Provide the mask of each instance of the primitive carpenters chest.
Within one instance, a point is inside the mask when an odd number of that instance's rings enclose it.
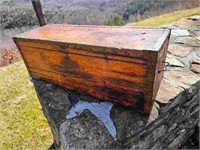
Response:
[[[14,37],[13,38],[19,49],[31,77],[45,80],[62,86],[72,90],[77,90],[101,99],[111,101],[135,108],[137,110],[149,113],[151,109],[162,78],[169,39],[170,34],[170,30],[166,29],[154,28],[114,27],[96,26],[85,26],[58,24],[53,25],[49,25],[32,30]]]

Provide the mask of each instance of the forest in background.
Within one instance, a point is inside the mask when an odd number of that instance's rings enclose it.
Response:
[[[46,18],[48,23],[61,23],[76,24],[99,25],[123,25],[127,23],[132,22],[138,21],[146,18],[159,15],[164,13],[197,7],[199,6],[199,0],[137,0],[55,0],[42,0],[43,5]],[[38,23],[31,4],[31,0],[1,0],[0,9],[0,20],[1,24],[0,29],[5,29],[26,27],[30,27],[38,25]]]

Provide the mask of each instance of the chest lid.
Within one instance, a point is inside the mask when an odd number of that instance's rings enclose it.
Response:
[[[138,50],[157,51],[160,49],[166,38],[170,33],[169,29],[155,28],[147,28],[125,27],[118,27],[96,26],[73,25],[72,25],[62,24],[51,24],[21,34],[13,38],[18,39],[42,41],[56,42],[70,44],[89,46],[120,49],[129,50]]]

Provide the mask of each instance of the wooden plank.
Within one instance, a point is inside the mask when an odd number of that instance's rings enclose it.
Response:
[[[73,44],[69,44],[60,42],[53,42],[37,40],[29,39],[20,39],[13,37],[14,41],[16,41],[17,45],[25,47],[39,48],[39,49],[56,51],[69,53],[68,50],[71,49],[79,50],[75,52],[78,53],[93,53],[90,55],[100,55],[105,58],[107,57],[111,57],[124,56],[123,58],[121,57],[118,59],[126,59],[131,58],[128,60],[133,61],[138,60],[143,63],[150,65],[155,65],[155,60],[151,59],[149,59],[149,53],[151,56],[151,54],[155,55],[158,53],[155,51],[147,51],[149,52],[143,51],[138,51],[135,49],[130,50],[126,49],[107,48],[103,48],[96,46],[86,46]]]
[[[72,90],[74,90],[84,92],[101,99],[104,100],[108,100],[125,105],[130,107],[136,108],[136,110],[144,111],[144,102],[145,96],[144,98],[144,93],[138,90],[139,89],[119,87],[121,86],[116,87],[116,86],[111,84],[107,87],[107,83],[99,81],[85,80],[81,78],[74,77],[70,77],[63,74],[58,74],[53,72],[49,72],[41,70],[38,70],[30,68],[30,71],[33,78],[37,78],[42,79],[48,81],[52,83],[58,84],[64,87],[66,87]],[[124,98],[125,99],[127,100],[125,102]]]
[[[143,103],[149,92],[146,92],[149,84],[147,76],[147,65],[141,64],[136,64],[133,62],[129,62],[117,60],[108,60],[92,56],[84,56],[77,54],[69,54],[61,52],[53,51],[45,51],[40,49],[20,46],[20,48],[23,55],[25,59],[31,75],[32,77],[45,79],[46,80],[69,88],[75,90],[80,90],[97,97],[102,99],[106,99],[134,107],[135,103]],[[144,99],[139,102],[136,98],[136,94],[138,98],[138,93],[142,94]],[[126,101],[123,100],[126,99]]]
[[[135,78],[133,77],[145,77],[146,75],[146,65],[142,65],[123,61],[117,60],[102,59],[102,58],[90,56],[86,56],[75,54],[70,54],[62,53],[54,51],[44,51],[39,49],[31,48],[27,48],[19,47],[22,49],[22,53],[27,61],[29,67],[40,68],[38,69],[49,70],[55,70],[60,72],[64,72],[69,74],[76,75],[78,76],[82,72],[87,72],[91,74],[98,76],[101,72],[101,76],[105,74],[105,75],[109,75],[110,74],[113,76],[124,79],[129,78],[130,80],[134,80]]]
[[[42,5],[40,0],[32,0],[32,4],[37,17],[39,22],[40,26],[45,26],[47,23],[46,19],[44,15],[43,8],[42,10]]]
[[[17,42],[19,46],[24,48],[25,49],[31,48],[40,49],[44,51],[54,51],[61,52],[69,54],[75,54],[80,55],[97,57],[105,59],[114,60],[118,60],[126,62],[131,62],[139,64],[150,65],[154,65],[154,63],[147,62],[147,59],[149,57],[143,54],[145,53],[141,52],[133,51],[132,54],[134,56],[129,55],[129,57],[125,57],[121,54],[122,55],[113,54],[110,52],[109,54],[109,51],[104,52],[98,51],[93,51],[86,49],[87,50],[79,49],[74,49],[69,47],[69,48],[62,45],[62,46],[58,43],[48,43],[44,42],[26,41],[19,41]]]
[[[142,50],[151,51],[159,51],[159,50],[166,38],[169,34],[169,29],[163,29],[159,28],[155,29],[139,28],[130,28],[116,27],[94,26],[81,26],[77,25],[57,24],[52,24],[26,32],[15,37],[15,38],[20,39],[28,40],[28,39],[41,41],[58,42],[70,44],[74,44],[79,49],[83,49],[78,47],[84,46],[89,47],[95,46],[101,48],[105,48],[119,49],[117,50],[123,49],[126,53],[126,50],[131,50],[144,51]],[[127,56],[129,54],[123,53]],[[118,54],[118,51],[114,52]]]
[[[126,80],[132,83],[141,83],[146,74],[146,66],[142,65],[141,66],[133,63],[122,62],[120,61],[106,60],[89,56],[76,55],[72,54],[68,54],[50,51],[50,52],[32,48],[27,49],[27,47],[24,51],[22,47],[22,53],[27,61],[28,67],[42,70],[55,72],[60,73],[65,73],[66,75],[87,78],[91,78],[92,76],[100,78],[102,77],[109,78],[116,78],[121,79],[125,81]]]

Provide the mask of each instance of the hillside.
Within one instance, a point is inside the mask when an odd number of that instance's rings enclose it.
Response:
[[[150,18],[139,21],[137,22],[129,23],[125,26],[151,26],[155,27],[170,23],[176,21],[181,20],[179,19],[185,18],[191,16],[200,14],[200,7],[196,7],[198,8],[189,9],[187,10],[177,11],[170,13],[165,14],[153,17],[150,17]]]
[[[46,1],[44,0],[43,3],[44,10],[46,18],[49,24],[50,23],[58,23],[81,24],[97,24],[101,25],[105,23],[112,15],[117,14],[122,14],[125,10],[128,4],[128,1],[124,1],[106,0],[105,1],[95,0],[86,1],[86,0],[64,1]],[[9,3],[3,3],[0,7],[0,18],[1,26],[0,28],[4,28],[9,29],[9,28],[29,26],[34,26],[38,24],[32,6],[30,2],[24,3],[22,3],[22,0],[18,0],[16,1],[12,1]]]
[[[112,21],[117,14],[121,16],[121,18],[124,23],[137,21],[142,19],[161,14],[168,12],[185,9],[196,7],[199,5],[198,0],[185,0],[167,1],[145,0],[85,0],[42,0],[43,5],[46,18],[49,23],[57,23],[80,24],[91,24],[100,25],[107,24],[108,21]],[[30,0],[1,0],[0,9],[0,20],[1,24],[0,29],[5,29],[25,27],[32,27],[38,25]]]

